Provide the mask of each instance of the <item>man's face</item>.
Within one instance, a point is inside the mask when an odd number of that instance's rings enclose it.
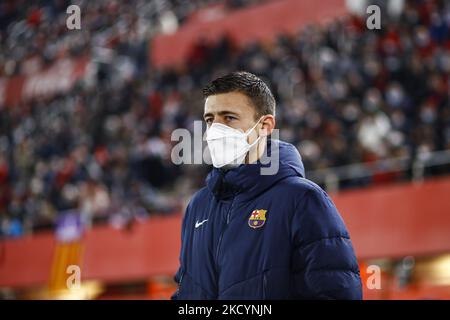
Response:
[[[220,123],[236,129],[239,129],[245,132],[253,127],[258,120],[256,118],[256,110],[251,104],[251,102],[249,98],[243,94],[238,92],[226,93],[209,96],[206,100],[204,112],[204,119],[207,124],[208,128],[214,123]],[[257,127],[248,135],[248,142],[251,143],[257,139],[258,135],[257,131],[258,127]]]

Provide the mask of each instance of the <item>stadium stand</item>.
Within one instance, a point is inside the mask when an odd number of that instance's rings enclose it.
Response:
[[[211,1],[109,2],[81,3],[84,13],[82,30],[64,34],[67,1],[43,1],[41,5],[29,6],[20,2],[2,1],[0,72],[2,81],[31,75],[52,67],[62,60],[85,60],[87,73],[64,92],[10,101],[6,99],[0,106],[0,215],[2,236],[16,237],[41,229],[52,228],[59,214],[71,209],[80,210],[88,223],[106,221],[119,224],[154,213],[170,213],[180,209],[193,190],[203,183],[208,167],[175,166],[169,160],[171,147],[170,132],[177,127],[191,128],[192,121],[199,118],[202,108],[201,87],[212,78],[231,70],[244,69],[260,75],[271,85],[278,103],[278,126],[283,128],[281,138],[297,145],[309,171],[406,156],[411,162],[420,155],[439,150],[450,149],[449,73],[450,69],[449,41],[450,7],[443,1],[409,1],[400,16],[384,20],[382,30],[374,32],[365,28],[364,20],[355,16],[339,17],[327,25],[311,24],[292,35],[281,35],[271,43],[253,43],[239,49],[226,35],[218,42],[199,41],[193,47],[184,67],[159,69],[149,63],[149,40],[156,34],[164,32],[160,18],[164,10],[172,12],[176,23],[182,26],[189,18],[189,14],[202,7],[215,4]],[[341,183],[341,189],[381,182],[410,179],[411,170],[382,176],[370,176]],[[257,1],[230,1],[230,9],[253,4]],[[448,166],[437,171],[448,172]]]

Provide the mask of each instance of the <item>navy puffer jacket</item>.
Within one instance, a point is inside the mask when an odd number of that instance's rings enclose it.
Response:
[[[207,177],[207,185],[195,194],[188,205],[182,225],[182,243],[179,268],[174,278],[180,286],[171,298],[179,299],[362,299],[362,294],[359,270],[350,238],[344,223],[331,199],[319,186],[304,178],[304,170],[300,155],[293,145],[277,140],[268,140],[268,147],[275,143],[275,152],[279,152],[279,171],[274,175],[261,175],[260,170],[264,165],[260,163],[245,165],[226,171],[214,168]]]

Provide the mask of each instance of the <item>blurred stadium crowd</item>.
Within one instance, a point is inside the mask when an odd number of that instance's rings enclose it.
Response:
[[[225,37],[214,43],[201,40],[194,46],[184,67],[160,70],[149,64],[149,43],[154,35],[165,30],[162,15],[179,26],[197,9],[215,1],[118,1],[80,2],[83,14],[83,29],[68,33],[65,26],[67,1],[41,1],[42,5],[30,6],[23,2],[2,2],[0,12],[1,30],[0,75],[6,77],[33,72],[65,56],[89,56],[91,60],[90,78],[82,80],[67,94],[22,101],[18,105],[0,105],[0,230],[2,236],[13,237],[53,226],[58,215],[70,209],[80,210],[87,224],[103,220],[121,226],[155,212],[166,213],[179,211],[183,203],[202,182],[209,167],[194,165],[174,166],[170,160],[172,130],[182,127],[192,129],[193,121],[200,119],[203,105],[201,89],[208,81],[229,71],[241,69],[260,75],[270,84],[277,101],[277,125],[281,130],[281,138],[297,145],[308,171],[317,169],[402,156],[415,157],[420,153],[450,148],[449,74],[450,70],[450,5],[443,1],[407,1],[401,16],[384,18],[382,30],[368,30],[363,19],[351,16],[343,17],[325,25],[310,25],[293,35],[281,35],[272,43],[253,43],[244,48],[237,48],[231,39]],[[230,8],[253,4],[259,1],[229,1]]]

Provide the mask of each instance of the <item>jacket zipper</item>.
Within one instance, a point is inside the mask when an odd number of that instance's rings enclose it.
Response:
[[[177,293],[176,294],[178,300],[179,294],[181,293],[182,279],[183,281],[184,272],[182,272],[180,276],[180,279],[178,283]]]
[[[179,289],[181,289],[182,282],[184,274],[184,272],[182,272],[180,278],[179,285]]]
[[[267,282],[266,271],[264,271],[263,274],[263,300],[267,299],[266,298],[267,284]]]
[[[224,229],[222,231],[219,237],[216,253],[215,262],[216,260],[216,268],[218,271],[219,267],[219,258],[220,248],[223,236],[224,233],[229,223],[230,219],[230,213],[231,213],[234,201],[234,196],[231,202],[230,208],[227,213],[226,225]]]

